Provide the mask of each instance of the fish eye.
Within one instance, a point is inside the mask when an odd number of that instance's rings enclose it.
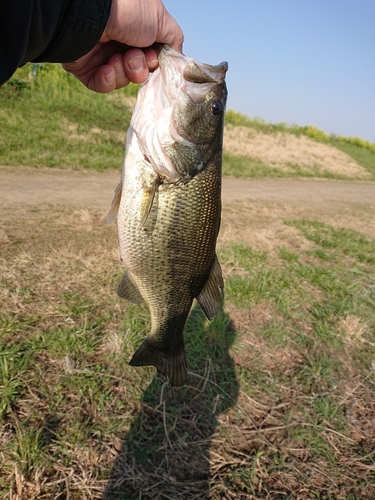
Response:
[[[221,101],[217,100],[218,101],[213,101],[210,106],[210,111],[213,116],[218,116],[222,114],[223,110],[223,105]]]

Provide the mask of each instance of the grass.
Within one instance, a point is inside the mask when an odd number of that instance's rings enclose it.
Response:
[[[286,168],[280,168],[277,164],[269,165],[257,158],[253,158],[248,156],[230,153],[224,151],[223,156],[223,175],[236,177],[259,178],[298,178],[315,179],[320,178],[332,180],[348,180],[347,175],[331,171],[317,165],[313,166],[306,166],[289,163]],[[367,171],[371,173],[371,177],[367,180],[375,180],[375,172],[374,167],[375,163],[375,155],[365,153],[361,156],[361,160],[357,159],[359,164],[365,167]],[[357,179],[352,176],[352,181]],[[355,160],[354,156],[347,152]]]
[[[0,88],[0,117],[2,124],[2,133],[0,139],[0,165],[20,165],[104,170],[110,168],[119,168],[122,163],[126,131],[128,127],[137,87],[132,85],[108,95],[101,95],[89,91],[71,75],[64,72],[59,65],[50,64],[38,65],[36,80],[29,80],[28,75],[32,68],[30,63],[19,70],[9,82]],[[356,138],[330,136],[313,126],[288,125],[284,123],[270,124],[259,118],[253,119],[229,109],[226,114],[226,125],[247,127],[256,133],[271,134],[281,133],[307,136],[317,142],[333,146],[352,158],[370,174],[369,180],[375,180],[375,144]],[[315,177],[333,179],[347,179],[345,172],[333,171],[315,162],[314,156],[307,163],[282,165],[264,163],[255,157],[224,152],[223,174],[239,177]],[[358,174],[351,178],[364,178]],[[303,151],[300,156],[309,154]]]
[[[185,331],[189,375],[186,387],[172,390],[151,368],[131,368],[126,364],[150,327],[147,307],[129,305],[114,295],[123,270],[118,260],[116,227],[105,225],[101,214],[87,210],[72,217],[69,209],[50,209],[30,212],[26,218],[11,212],[1,221],[9,242],[3,245],[1,258],[0,397],[1,424],[0,479],[0,498],[40,499],[47,498],[95,499],[182,498],[336,498],[370,498],[375,495],[374,416],[374,380],[373,361],[375,338],[375,286],[374,240],[364,233],[307,217],[290,217],[282,222],[289,236],[282,238],[279,231],[273,232],[274,244],[271,250],[232,239],[223,242],[218,250],[226,279],[226,307],[213,322],[207,321],[198,306],[193,309]],[[240,210],[252,233],[256,207]],[[38,227],[38,239],[32,237]]]
[[[112,95],[96,94],[88,90],[71,75],[63,71],[58,65],[39,65],[36,81],[28,81],[22,78],[30,65],[28,65],[0,89],[0,114],[3,125],[0,140],[0,163],[8,165],[27,165],[36,167],[45,166],[51,167],[90,168],[101,170],[118,167],[122,164],[125,138],[131,115],[127,99],[132,98],[136,95],[136,86],[130,86]]]
[[[338,136],[334,134],[329,135],[314,126],[302,126],[295,124],[290,125],[283,122],[274,124],[265,122],[262,118],[257,117],[251,118],[243,114],[230,109],[226,113],[226,124],[229,125],[247,127],[252,130],[266,134],[272,134],[281,133],[292,134],[298,137],[305,136],[320,143],[331,145],[344,152],[370,173],[372,179],[375,179],[375,144],[356,137],[350,137]],[[345,178],[343,176],[338,175],[333,175],[323,169],[313,170],[295,165],[290,165],[292,172],[285,173],[276,168],[255,161],[251,158],[238,155],[227,155],[226,162],[224,165],[226,175],[234,175],[240,177],[244,175],[253,177],[289,177],[294,174],[303,177]]]
[[[312,125],[302,126],[295,124],[290,125],[284,122],[274,124],[265,122],[262,118],[258,117],[251,118],[243,114],[230,109],[226,113],[226,123],[238,126],[243,126],[255,129],[264,133],[268,133],[285,132],[292,133],[298,136],[305,135],[319,142],[332,143],[338,146],[350,145],[375,153],[375,144],[359,138],[353,137],[338,136],[334,134],[330,135]]]
[[[0,306],[0,499],[86,499],[119,500],[171,498],[250,499],[259,498],[354,499],[375,497],[375,404],[374,352],[375,342],[375,247],[372,206],[350,206],[339,215],[327,206],[319,210],[252,203],[224,207],[219,257],[224,270],[226,299],[223,311],[210,323],[197,305],[192,310],[185,333],[189,373],[187,386],[173,390],[150,368],[130,368],[127,362],[151,327],[147,307],[129,305],[114,294],[124,270],[119,261],[116,227],[105,225],[102,213],[84,207],[73,214],[70,207],[34,207],[27,212],[4,206],[1,215]],[[0,113],[5,127],[0,142],[1,163],[102,169],[121,164],[123,153],[123,137],[130,118],[128,104],[137,89],[129,88],[113,97],[94,95],[54,66],[42,66],[36,82],[25,81],[28,66],[0,91]],[[233,125],[249,126],[267,133],[280,132],[303,134],[344,149],[371,172],[374,159],[372,145],[360,140],[330,137],[310,127],[271,125],[229,111],[227,121]],[[278,176],[280,172],[251,158],[239,158],[226,154],[223,171],[230,176]],[[296,169],[293,175],[308,176],[311,172]]]

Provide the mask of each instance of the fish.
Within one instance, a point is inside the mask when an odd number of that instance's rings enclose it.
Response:
[[[169,380],[170,386],[177,387],[186,384],[187,366],[183,333],[194,299],[198,301],[208,319],[212,320],[220,310],[223,300],[224,286],[221,268],[216,253],[216,243],[219,231],[221,214],[222,151],[224,117],[227,95],[225,78],[229,63],[225,62],[215,66],[197,62],[164,44],[159,49],[159,66],[139,90],[126,139],[125,155],[120,184],[117,188],[108,218],[109,222],[117,216],[120,257],[127,270],[118,287],[116,294],[134,304],[147,303],[151,318],[151,330],[129,362],[131,366],[153,366]]]

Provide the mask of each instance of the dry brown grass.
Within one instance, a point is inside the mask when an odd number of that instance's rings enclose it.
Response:
[[[222,221],[219,237],[219,245],[231,241],[240,241],[257,249],[272,252],[284,243],[298,250],[308,250],[313,244],[294,228],[285,225],[284,220],[291,218],[316,218],[337,228],[349,228],[361,232],[371,238],[375,238],[375,206],[366,206],[358,204],[328,203],[323,205],[307,206],[303,204],[299,206],[293,203],[277,202],[254,200],[250,202],[234,202],[225,207],[225,214]]]
[[[289,133],[278,132],[274,134],[266,134],[247,127],[227,125],[225,129],[224,138],[224,151],[232,154],[251,157],[259,160],[265,164],[278,168],[280,171],[293,173],[289,166],[293,165],[302,167],[306,170],[310,169],[312,174],[316,175],[318,171],[338,174],[347,178],[368,179],[372,176],[360,165],[349,156],[331,145],[319,143],[305,136],[298,137]]]
[[[118,258],[116,227],[104,225],[105,213],[86,208],[51,207],[22,213],[13,208],[1,215],[0,309],[21,321],[33,316],[35,321],[16,333],[20,340],[33,337],[38,331],[45,335],[59,327],[84,324],[84,313],[75,313],[63,298],[64,293],[89,299],[91,318],[107,313],[107,320],[100,325],[99,340],[87,362],[71,355],[59,356],[40,350],[37,359],[44,372],[44,385],[57,388],[71,377],[76,377],[76,386],[52,416],[49,404],[55,395],[36,385],[34,372],[23,375],[26,389],[2,424],[0,432],[0,478],[9,486],[0,498],[15,500],[56,500],[183,499],[238,500],[288,498],[308,500],[315,498],[375,498],[373,450],[375,435],[374,389],[370,382],[371,372],[365,377],[352,355],[355,349],[366,345],[366,324],[354,315],[345,315],[339,324],[348,347],[341,355],[347,374],[328,394],[341,405],[347,428],[341,430],[313,421],[309,411],[316,396],[304,387],[296,375],[307,360],[305,352],[292,343],[276,345],[259,335],[261,330],[282,317],[273,304],[265,300],[246,310],[227,304],[226,312],[239,336],[231,349],[206,361],[205,372],[190,374],[187,388],[180,392],[171,390],[157,378],[149,382],[143,371],[121,371],[120,358],[132,348],[129,332],[121,332],[125,307],[115,296],[115,288],[122,271]],[[231,205],[225,208],[220,244],[240,240],[257,249],[267,251],[273,261],[281,244],[300,252],[309,250],[311,243],[293,228],[283,224],[284,218],[306,216],[318,218],[337,226],[348,224],[366,231],[371,214],[359,207],[340,220],[335,209],[313,211],[275,203],[255,202]],[[26,421],[63,437],[49,442],[49,462],[32,468],[28,474],[22,472],[25,464],[10,453],[8,447],[17,431]],[[111,394],[103,408],[98,408],[88,389],[78,389],[104,359],[105,371],[93,374]],[[316,427],[320,445],[327,448],[327,454],[315,454],[314,443],[307,438]],[[81,443],[75,440],[82,428],[92,424],[92,429]],[[301,321],[297,326],[305,335],[310,335],[309,326]],[[244,378],[243,370],[251,370],[255,377],[252,382]],[[81,425],[69,429],[72,414]],[[56,428],[47,423],[53,416],[59,419]],[[226,276],[240,271],[226,268]]]
[[[62,133],[67,140],[73,141],[77,141],[87,143],[100,143],[102,138],[120,143],[121,145],[125,145],[126,131],[105,130],[98,127],[94,127],[90,128],[86,127],[81,127],[76,123],[65,120],[61,123]],[[80,131],[80,129],[84,129],[84,132]]]
[[[340,320],[340,330],[349,346],[357,346],[361,344],[365,341],[364,335],[368,329],[368,326],[359,318],[353,315],[347,315]]]

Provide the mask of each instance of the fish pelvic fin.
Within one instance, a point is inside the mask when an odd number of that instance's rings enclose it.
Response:
[[[152,184],[151,188],[145,190],[144,199],[144,205],[142,209],[141,223],[141,227],[144,227],[147,221],[149,215],[151,211],[155,197],[156,192],[157,193],[159,186],[161,182],[159,178],[160,177],[157,177]]]
[[[223,295],[224,285],[221,268],[216,254],[214,260],[210,274],[201,292],[196,298],[203,310],[207,318],[211,320],[217,315],[221,307],[223,300]]]
[[[134,366],[146,366],[150,365],[155,367],[157,371],[166,377],[172,387],[177,387],[185,384],[187,375],[187,366],[184,346],[182,341],[179,349],[168,352],[166,351],[156,345],[147,337],[130,360],[129,365]]]
[[[106,222],[109,224],[114,221],[118,214],[121,199],[122,191],[122,182],[120,182],[116,188],[115,191],[114,197],[108,214],[106,218]]]
[[[118,284],[117,292],[118,296],[127,300],[134,304],[140,304],[145,301],[142,296],[137,287],[132,279],[129,271],[127,271],[123,277],[119,285]]]

